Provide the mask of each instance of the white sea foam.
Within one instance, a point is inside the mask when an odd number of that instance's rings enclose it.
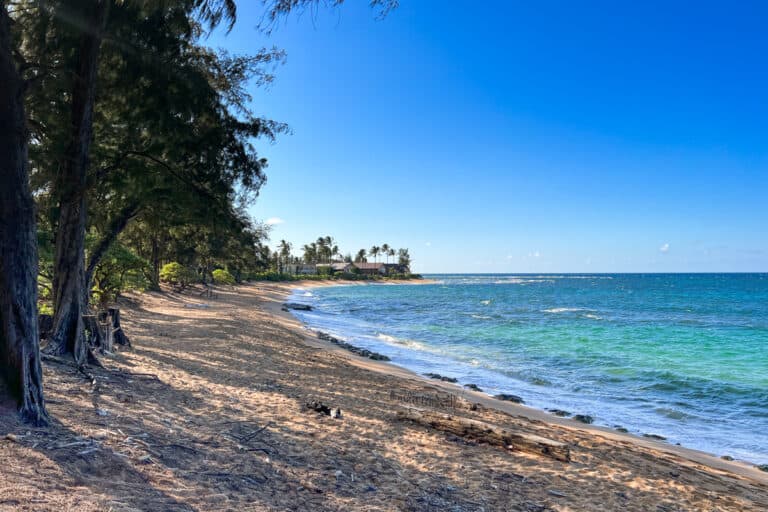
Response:
[[[546,309],[541,312],[556,314],[561,313],[565,313],[585,311],[591,311],[591,310],[583,308],[568,308],[565,307],[561,308],[556,308]]]
[[[490,305],[492,301],[493,300],[487,299],[489,300],[484,300],[480,301],[481,304],[486,305]]]

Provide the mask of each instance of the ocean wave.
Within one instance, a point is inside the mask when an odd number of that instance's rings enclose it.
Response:
[[[472,314],[470,315],[472,318],[484,320],[488,320],[492,319],[492,317],[483,315]]]
[[[507,279],[499,279],[494,281],[493,284],[518,284],[522,285],[540,283],[554,283],[554,280],[550,279],[532,279],[512,278]]]
[[[421,350],[426,351],[427,347],[422,343],[414,340],[403,338],[398,338],[398,337],[382,333],[377,333],[375,339],[385,342],[385,343],[398,345],[405,346],[409,348]]]
[[[543,310],[541,312],[554,314],[565,313],[580,312],[584,311],[588,312],[593,310],[585,308],[575,308],[562,307],[558,308],[552,308]]]
[[[490,305],[492,302],[492,300],[488,299],[486,300],[481,300],[480,303],[484,305]]]
[[[604,318],[602,317],[594,314],[588,313],[589,314],[584,314],[583,317],[586,318],[596,320],[601,320]]]

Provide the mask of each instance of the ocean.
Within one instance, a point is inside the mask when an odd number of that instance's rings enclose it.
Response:
[[[293,312],[309,329],[323,331],[352,344],[387,355],[393,363],[420,373],[432,372],[458,379],[460,385],[474,383],[489,394],[508,393],[521,396],[528,406],[592,416],[595,424],[665,437],[670,443],[760,464],[768,463],[768,274],[628,274],[484,275],[429,275],[437,284],[342,286],[296,290],[290,300],[311,304],[314,310]]]

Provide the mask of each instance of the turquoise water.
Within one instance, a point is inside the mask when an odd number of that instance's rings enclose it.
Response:
[[[440,283],[419,286],[401,285],[341,286],[297,291],[291,300],[310,303],[316,309],[295,314],[312,329],[325,331],[354,344],[388,355],[394,363],[422,373],[428,371],[458,378],[461,384],[474,383],[490,394],[505,392],[523,396],[527,405],[543,409],[554,408],[594,416],[596,424],[624,427],[637,434],[654,433],[687,447],[758,463],[768,463],[768,274],[619,274],[613,275],[429,275]]]

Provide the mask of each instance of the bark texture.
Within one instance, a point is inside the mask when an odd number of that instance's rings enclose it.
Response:
[[[23,105],[24,85],[12,57],[9,18],[5,0],[0,0],[0,376],[17,402],[22,419],[38,425],[48,423],[42,387],[42,371],[40,362],[37,309],[37,249],[34,205],[28,182],[29,171],[26,121]]]
[[[108,13],[109,1],[95,1],[87,16],[77,55],[76,73],[73,81],[71,119],[71,135],[65,158],[56,185],[60,206],[59,222],[57,231],[53,286],[54,308],[54,330],[49,343],[49,351],[56,355],[72,354],[78,363],[83,363],[88,353],[82,316],[87,313],[84,244],[86,225],[86,182],[92,134],[98,60],[104,26]]]

